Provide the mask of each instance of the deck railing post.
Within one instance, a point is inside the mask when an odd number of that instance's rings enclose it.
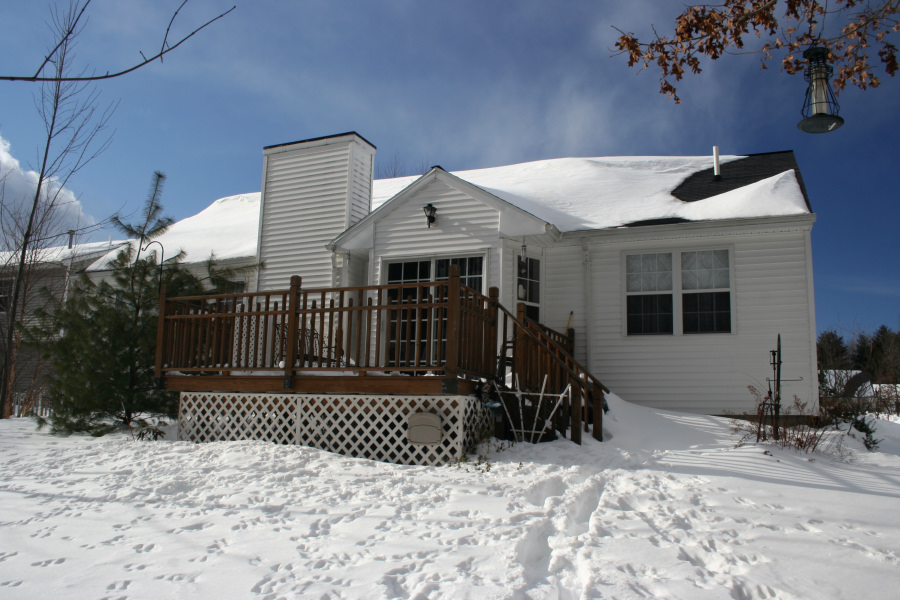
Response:
[[[286,344],[284,358],[284,370],[283,389],[292,389],[293,385],[293,372],[299,338],[298,337],[298,302],[300,294],[301,282],[301,276],[293,275],[290,280],[290,288],[288,300],[288,306],[284,307],[287,311],[287,331],[285,335]]]
[[[164,388],[164,382],[162,374],[163,363],[165,355],[164,351],[166,338],[165,333],[165,314],[167,287],[164,283],[160,288],[160,294],[158,312],[158,322],[154,376],[156,380],[157,387]]]
[[[603,408],[604,393],[602,387],[599,387],[595,382],[593,389],[593,423],[592,434],[593,438],[599,441],[603,441],[602,430]]]
[[[459,337],[460,329],[460,278],[458,265],[451,265],[449,271],[447,302],[447,326],[446,335],[447,341],[445,363],[445,374],[447,379],[455,379],[458,373],[460,341]]]
[[[497,360],[498,348],[498,317],[499,287],[489,287],[488,319],[486,335],[486,355],[484,359],[483,373],[492,374],[494,370],[495,361]]]
[[[581,443],[582,412],[585,405],[585,387],[579,380],[571,379],[572,387],[572,405],[570,408],[570,423],[571,431],[570,435],[573,442],[580,445]]]
[[[519,326],[514,327],[515,332],[514,369],[514,377],[513,386],[521,387],[530,385],[528,381],[524,379],[528,371],[527,367],[528,355],[527,357],[528,342],[528,338],[524,331],[519,331]],[[516,318],[518,322],[524,325],[526,317],[526,305],[522,302],[517,303]],[[515,381],[516,377],[519,381]]]

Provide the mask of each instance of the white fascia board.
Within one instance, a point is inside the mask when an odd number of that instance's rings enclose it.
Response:
[[[697,221],[673,224],[572,231],[561,233],[560,241],[566,245],[587,243],[592,244],[617,243],[636,241],[649,241],[670,240],[694,237],[711,237],[761,233],[779,231],[810,231],[817,218],[814,212],[805,214],[768,217],[759,217],[719,220]]]
[[[510,205],[509,207],[500,210],[499,227],[500,237],[515,237],[531,235],[540,235],[557,231],[554,226],[528,213]]]

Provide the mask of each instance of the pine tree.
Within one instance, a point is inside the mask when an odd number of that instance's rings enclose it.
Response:
[[[851,348],[851,359],[852,367],[857,370],[866,371],[871,373],[873,370],[873,363],[872,359],[873,355],[872,338],[864,332],[859,332],[853,340]]]
[[[834,330],[828,330],[821,333],[818,338],[817,347],[818,361],[820,370],[846,369],[849,365],[849,350],[842,336]]]
[[[162,270],[155,253],[142,251],[173,222],[170,218],[161,216],[160,198],[164,175],[156,172],[141,223],[133,225],[114,219],[119,228],[134,239],[112,260],[109,278],[96,282],[83,273],[65,300],[40,316],[40,324],[28,332],[28,338],[38,349],[52,368],[47,381],[47,394],[52,406],[50,424],[54,432],[88,431],[100,435],[121,424],[130,425],[139,415],[174,415],[178,400],[174,394],[157,388],[153,375],[159,297],[158,293],[160,270],[171,295],[202,294],[202,285],[198,278],[180,266],[181,254],[167,260]]]

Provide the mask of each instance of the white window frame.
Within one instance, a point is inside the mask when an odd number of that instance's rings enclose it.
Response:
[[[737,288],[735,276],[734,246],[722,245],[678,248],[673,246],[668,246],[622,251],[620,259],[621,301],[621,332],[624,339],[647,339],[658,340],[671,338],[690,337],[704,338],[709,335],[718,336],[737,335],[737,307],[736,302]],[[683,290],[682,282],[682,253],[709,251],[713,250],[726,250],[728,254],[729,280],[730,326],[730,332],[684,332],[683,294],[725,291],[725,288]],[[647,334],[628,334],[628,312],[627,307],[628,297],[635,293],[629,293],[627,287],[627,271],[626,264],[628,256],[642,254],[672,254],[672,291],[661,291],[655,293],[671,293],[673,302],[673,333]]]

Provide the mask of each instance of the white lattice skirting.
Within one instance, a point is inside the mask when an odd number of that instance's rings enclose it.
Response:
[[[435,465],[457,459],[471,449],[493,423],[490,412],[478,398],[463,396],[359,396],[283,394],[251,394],[183,392],[180,399],[178,422],[178,439],[182,441],[204,442],[239,440],[262,440],[282,444],[301,444],[345,455],[402,464]],[[435,444],[419,444],[408,442],[408,416],[420,412],[430,412],[440,416],[443,434],[440,442]]]

